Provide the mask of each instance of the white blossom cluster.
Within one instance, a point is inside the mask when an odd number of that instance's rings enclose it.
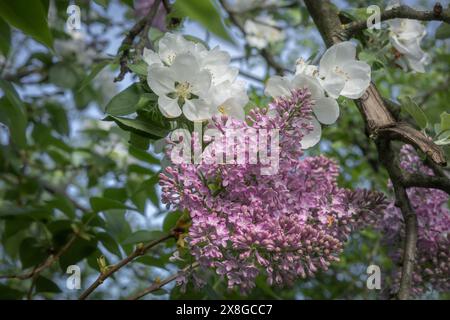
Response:
[[[148,75],[147,82],[152,91],[158,95],[158,105],[162,114],[168,118],[177,118],[183,114],[189,121],[205,121],[211,119],[213,115],[224,114],[239,119],[244,119],[244,106],[249,102],[244,83],[236,79],[238,75],[238,69],[230,66],[230,55],[218,47],[208,50],[203,44],[190,41],[178,34],[167,33],[159,40],[157,52],[145,48],[143,56],[144,60],[148,65]]]
[[[325,52],[320,61],[319,66],[309,65],[302,59],[297,62],[296,73],[294,77],[288,77],[274,76],[269,79],[265,92],[269,95],[275,98],[289,95],[292,89],[307,87],[311,92],[312,97],[315,101],[313,108],[315,119],[310,120],[310,123],[314,129],[302,139],[302,147],[306,149],[315,145],[320,141],[321,135],[321,127],[320,123],[328,125],[334,123],[339,116],[339,106],[336,100],[340,95],[352,99],[357,99],[362,96],[370,84],[371,78],[371,70],[369,65],[365,62],[356,60],[356,47],[352,42],[346,41],[332,46]]]

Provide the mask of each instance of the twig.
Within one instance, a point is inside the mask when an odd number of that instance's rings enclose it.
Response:
[[[147,16],[138,21],[131,29],[126,36],[122,42],[119,50],[123,52],[120,58],[120,72],[118,76],[114,80],[114,82],[119,82],[123,80],[126,74],[130,71],[128,67],[128,61],[130,52],[130,48],[133,44],[134,40],[146,27],[146,26],[151,24],[156,15],[159,6],[162,0],[155,0]]]
[[[175,280],[186,273],[186,272],[191,270],[197,267],[199,263],[194,263],[175,274],[168,277],[161,281],[157,281],[147,288],[136,294],[128,298],[127,300],[137,300],[141,298],[146,295],[156,291],[160,289],[167,284]]]
[[[404,176],[399,166],[399,162],[392,149],[391,141],[398,140],[408,143],[425,153],[430,161],[437,165],[446,165],[445,155],[442,150],[420,132],[416,130],[406,123],[398,122],[396,118],[386,106],[376,86],[372,83],[361,99],[356,101],[359,110],[364,119],[368,135],[376,141],[380,161],[387,169],[395,190],[396,204],[401,210],[405,224],[405,238],[402,275],[400,288],[398,296],[401,300],[409,297],[416,246],[417,234],[417,218],[410,204],[405,188],[408,183],[425,185],[424,181],[414,176]],[[340,35],[343,30],[336,7],[328,0],[304,0],[306,6],[327,46],[331,46],[341,41]],[[436,183],[436,177],[427,178],[426,185],[442,186]]]
[[[277,74],[282,75],[286,72],[284,71],[289,71],[276,61],[272,55],[271,56],[270,52],[265,49],[258,49],[259,53],[265,60],[267,64],[275,70]],[[246,32],[244,28],[240,22],[238,20],[235,15],[235,13],[230,10],[224,0],[219,0],[220,3],[223,8],[228,15],[230,20],[240,31],[243,35],[244,37],[246,36]]]
[[[450,24],[450,9],[443,10],[442,6],[438,1],[434,6],[433,10],[429,11],[419,11],[412,8],[406,5],[401,5],[385,11],[381,15],[380,20],[384,21],[396,18],[412,19],[416,20],[427,21],[443,21]],[[350,23],[343,26],[344,31],[348,34],[352,34],[358,31],[363,30],[367,28],[367,21],[356,21]]]
[[[79,300],[84,300],[108,278],[116,272],[139,256],[143,256],[148,250],[165,241],[175,236],[176,235],[172,232],[158,239],[151,241],[147,245],[143,246],[136,246],[135,250],[129,255],[125,258],[116,264],[112,266],[108,267],[106,271],[102,271],[96,280],[80,295]]]
[[[35,268],[31,271],[27,273],[18,275],[4,275],[0,276],[0,279],[15,279],[24,280],[29,279],[38,275],[44,270],[52,265],[71,247],[78,237],[78,235],[77,234],[73,234],[69,239],[67,243],[54,255],[50,255],[46,260],[46,261],[39,266]]]

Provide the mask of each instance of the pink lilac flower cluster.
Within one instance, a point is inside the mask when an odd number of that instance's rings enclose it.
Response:
[[[418,235],[416,260],[413,278],[412,292],[417,296],[430,289],[442,292],[450,292],[450,212],[448,208],[449,196],[444,192],[436,189],[418,188],[411,188],[407,190],[411,204],[417,215],[418,223]],[[389,247],[396,249],[390,254],[399,267],[395,270],[393,292],[398,291],[401,274],[402,248],[404,237],[404,222],[400,211],[392,202],[387,208],[380,226]],[[400,164],[403,170],[410,173],[420,172],[429,175],[433,175],[433,171],[424,165],[411,145],[403,145],[400,154]]]
[[[250,112],[246,122],[231,119],[223,116],[214,119],[210,127],[224,133],[230,129],[249,131],[278,129],[280,152],[278,173],[264,176],[261,171],[267,164],[256,163],[217,164],[213,160],[224,148],[225,134],[206,147],[201,164],[181,164],[166,168],[160,179],[163,202],[189,212],[192,220],[186,240],[193,255],[203,271],[212,269],[226,278],[230,288],[239,287],[243,293],[254,288],[256,276],[262,274],[270,285],[289,285],[299,278],[311,277],[320,270],[327,270],[332,262],[338,261],[344,245],[352,231],[361,226],[376,221],[376,216],[385,206],[383,194],[362,190],[352,191],[338,187],[337,180],[339,169],[335,162],[323,156],[302,158],[301,141],[303,136],[312,130],[308,121],[312,116],[310,92],[306,89],[294,90],[291,96],[277,99],[269,105],[269,109],[255,109]],[[235,152],[243,145],[249,147],[258,142],[244,134],[239,134],[231,145]],[[245,159],[249,158],[249,149],[245,148]]]

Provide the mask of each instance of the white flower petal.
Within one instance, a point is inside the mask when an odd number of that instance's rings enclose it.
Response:
[[[200,67],[195,56],[190,53],[181,53],[176,56],[170,68],[176,75],[178,82],[188,81],[193,79],[200,69]]]
[[[158,97],[158,103],[159,109],[164,116],[168,118],[175,118],[180,116],[182,112],[181,109],[178,104],[178,99],[173,99],[168,97],[164,95]]]
[[[337,99],[341,93],[344,87],[346,82],[344,78],[335,74],[336,73],[332,72],[330,74],[325,77],[325,79],[319,79],[319,81],[322,86],[330,97]]]
[[[329,125],[335,123],[339,116],[339,106],[336,100],[328,97],[317,99],[315,103],[312,108],[315,115],[318,121],[324,124]]]
[[[301,140],[301,145],[302,149],[306,149],[310,148],[314,146],[318,143],[320,142],[321,136],[322,131],[320,123],[314,118],[310,120],[307,121],[313,126],[313,131],[312,131],[304,136]]]
[[[201,97],[203,97],[207,95],[211,85],[211,75],[208,71],[204,70],[203,70],[199,72],[197,71],[189,77],[187,77],[189,82],[192,86],[192,93],[193,93]]]
[[[167,94],[175,91],[175,86],[176,76],[170,68],[156,65],[152,65],[154,66],[149,67],[148,71],[147,82],[150,88],[159,96]]]
[[[198,99],[194,99],[190,100],[186,100],[184,105],[183,106],[183,112],[187,119],[191,121],[204,121],[210,119],[212,116],[211,112],[210,107],[204,100]]]
[[[292,81],[292,87],[295,88],[305,88],[305,87],[309,89],[311,93],[311,97],[314,99],[318,99],[324,96],[324,92],[319,82],[316,78],[311,77],[304,74],[299,74],[294,77]]]
[[[324,77],[332,71],[335,66],[344,64],[349,61],[355,60],[356,54],[356,48],[354,44],[350,41],[346,41],[334,45],[327,50],[322,57],[320,61],[319,68],[319,72],[322,77]]]
[[[143,55],[143,60],[150,66],[154,64],[161,65],[162,67],[162,62],[158,54],[151,50],[146,48],[144,48]]]
[[[289,96],[291,93],[291,86],[290,82],[286,77],[276,76],[272,76],[268,81],[265,90],[265,94],[275,98],[285,96]]]
[[[351,99],[357,99],[361,97],[370,85],[371,77],[371,71],[370,67],[366,62],[360,61],[354,61],[343,66],[345,72],[349,79],[347,80],[343,89],[341,92],[341,95]]]

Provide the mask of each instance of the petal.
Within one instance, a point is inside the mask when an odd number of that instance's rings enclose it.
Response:
[[[291,86],[290,82],[286,77],[276,76],[272,76],[268,81],[266,86],[265,93],[265,94],[275,98],[278,97],[291,95]]]
[[[192,80],[191,79],[199,72],[200,68],[196,58],[192,53],[181,53],[176,56],[170,68],[176,76],[179,82]]]
[[[191,76],[186,76],[187,80],[192,86],[192,93],[193,93],[201,97],[203,97],[207,95],[209,90],[211,86],[211,75],[207,70],[203,70],[199,72],[198,73],[198,69],[195,73],[190,75]]]
[[[144,48],[143,55],[143,60],[150,66],[154,64],[157,64],[162,66],[162,63],[160,58],[158,54],[157,54],[153,51],[146,48]]]
[[[319,67],[319,71],[321,76],[325,76],[334,69],[335,65],[340,65],[349,61],[355,60],[356,54],[356,48],[354,44],[350,41],[346,41],[334,45],[327,50],[322,57],[320,61]]]
[[[177,55],[183,52],[186,52],[188,48],[188,41],[183,36],[178,34],[166,33],[163,38],[161,38],[158,44],[158,51],[159,55],[164,62],[170,66]]]
[[[147,81],[150,88],[159,96],[175,91],[175,82],[176,80],[175,75],[170,68],[161,66],[154,65],[151,67],[149,67]]]
[[[344,78],[338,75],[333,72],[329,72],[331,73],[324,78],[326,79],[319,79],[319,81],[322,86],[330,97],[337,99],[341,93],[344,87],[346,82]]]
[[[181,109],[178,104],[178,100],[170,98],[164,95],[158,97],[158,103],[159,109],[164,116],[168,118],[175,118],[180,116],[182,112],[181,113]]]
[[[339,106],[336,100],[328,97],[317,99],[315,103],[312,108],[315,115],[318,121],[324,124],[329,125],[335,123],[339,116]]]
[[[360,61],[355,61],[343,67],[343,68],[349,79],[347,81],[342,91],[341,90],[341,95],[351,99],[357,99],[361,97],[370,85],[371,79],[371,71],[370,67],[366,62]]]
[[[321,136],[321,132],[322,132],[320,123],[314,118],[310,120],[307,121],[313,126],[313,130],[304,136],[302,138],[300,144],[301,142],[301,148],[303,149],[307,149],[312,147],[317,144],[320,140]]]
[[[191,121],[204,121],[210,119],[212,116],[209,104],[207,104],[204,100],[198,99],[194,99],[190,100],[186,100],[184,105],[183,106],[183,112],[187,119]]]
[[[296,75],[292,81],[292,87],[295,88],[305,88],[305,87],[309,89],[311,93],[311,97],[314,99],[318,99],[324,96],[324,92],[319,82],[316,78],[302,74],[298,74],[300,75]]]

